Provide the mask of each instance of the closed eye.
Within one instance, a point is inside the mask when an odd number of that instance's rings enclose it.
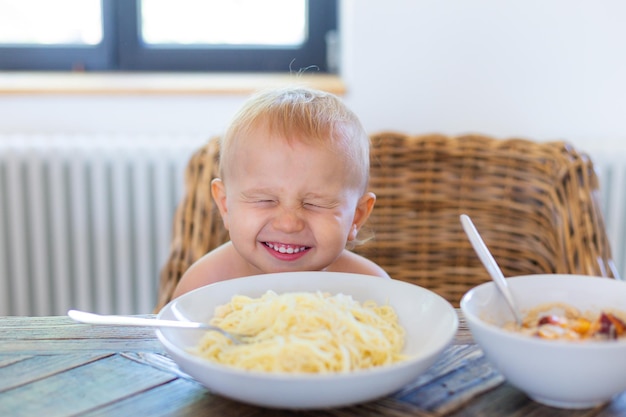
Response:
[[[253,201],[253,203],[260,204],[268,205],[271,204],[275,204],[276,202],[275,200],[271,200],[267,199],[269,200],[259,200]]]
[[[241,197],[241,201],[249,204],[262,205],[266,205],[275,204],[277,200],[271,196],[266,194],[257,194],[255,195],[247,193],[242,193]]]
[[[319,202],[306,202],[302,205],[307,208],[320,209],[330,209],[335,207],[336,205],[335,204]]]
[[[248,204],[262,206],[266,206],[275,205],[278,201],[270,198],[247,198],[243,201]]]

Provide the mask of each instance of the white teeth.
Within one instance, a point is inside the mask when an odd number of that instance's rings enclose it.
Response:
[[[271,243],[266,243],[267,246],[280,253],[284,253],[291,254],[298,253],[305,250],[307,248],[303,246],[301,247],[288,247],[275,245]]]

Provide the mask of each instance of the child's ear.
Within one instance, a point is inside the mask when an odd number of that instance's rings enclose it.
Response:
[[[369,217],[372,212],[373,208],[375,204],[376,198],[375,194],[371,192],[367,192],[360,198],[358,203],[356,207],[354,216],[353,223],[348,236],[348,241],[355,240],[359,230],[365,223]]]
[[[229,230],[229,225],[227,203],[226,193],[225,186],[223,182],[220,178],[216,178],[211,181],[211,190],[212,196],[218,208],[223,221],[224,226],[226,230]]]

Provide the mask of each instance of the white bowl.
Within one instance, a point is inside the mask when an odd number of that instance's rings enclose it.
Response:
[[[201,335],[199,331],[167,329],[157,330],[158,338],[179,367],[213,392],[242,402],[274,408],[307,409],[337,407],[368,401],[391,394],[414,380],[431,366],[453,338],[458,328],[458,317],[453,307],[442,297],[421,287],[400,281],[355,274],[324,272],[297,272],[268,274],[229,280],[209,285],[185,294],[164,307],[158,315],[159,318],[176,320],[181,314],[190,320],[206,322],[212,317],[216,306],[229,302],[232,296],[239,294],[257,297],[270,290],[280,293],[298,291],[340,293],[351,296],[358,301],[372,300],[380,304],[388,303],[396,310],[400,323],[406,329],[406,341],[403,353],[410,355],[410,359],[387,366],[347,373],[318,375],[286,374],[246,371],[214,363],[189,353],[188,349],[196,346]],[[180,314],[175,315],[173,309],[174,303]]]
[[[609,401],[615,395],[626,390],[626,340],[608,341],[588,341],[576,342],[560,340],[545,340],[508,331],[501,328],[504,323],[514,321],[513,316],[492,281],[471,289],[463,296],[460,306],[473,336],[489,360],[498,368],[508,381],[539,403],[560,408],[589,408]],[[564,302],[581,310],[598,313],[609,308],[626,312],[626,283],[618,280],[588,276],[555,274],[512,277],[507,279],[515,300],[523,315],[533,308],[545,303]]]

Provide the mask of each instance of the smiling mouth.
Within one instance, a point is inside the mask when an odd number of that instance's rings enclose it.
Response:
[[[296,254],[304,251],[310,248],[306,246],[298,246],[282,244],[269,242],[264,242],[265,246],[279,253],[284,254]]]

